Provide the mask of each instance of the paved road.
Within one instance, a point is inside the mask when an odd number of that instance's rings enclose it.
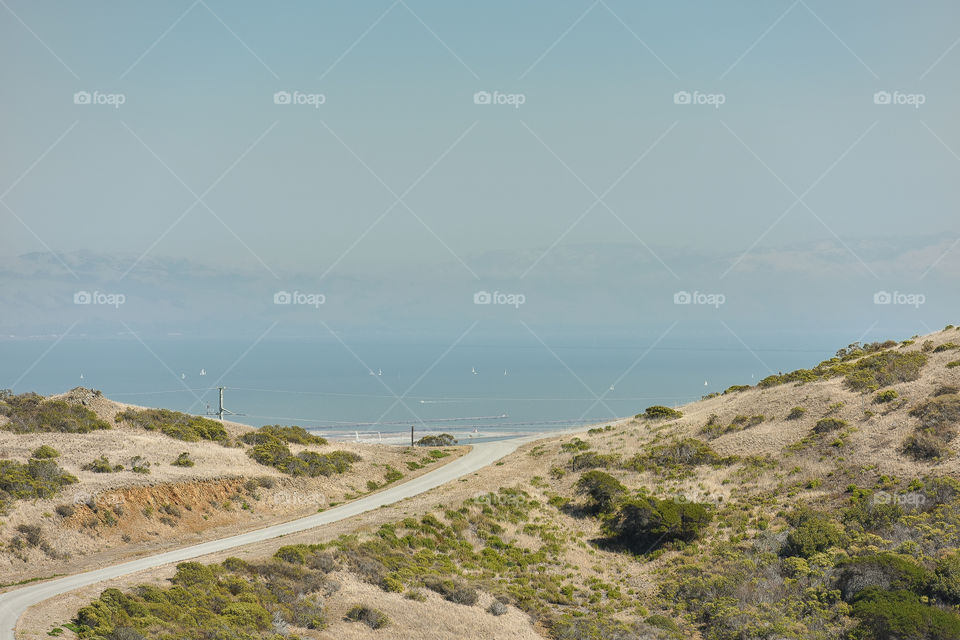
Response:
[[[241,534],[186,547],[96,570],[23,587],[0,595],[0,640],[15,640],[14,626],[26,609],[49,598],[86,586],[147,569],[188,560],[211,553],[219,552],[336,522],[419,494],[474,472],[511,453],[521,445],[536,439],[561,433],[551,433],[486,443],[476,444],[466,455],[435,470],[404,483],[329,510],[288,522]]]

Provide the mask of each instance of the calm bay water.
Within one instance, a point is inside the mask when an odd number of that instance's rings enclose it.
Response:
[[[559,429],[631,415],[653,404],[679,405],[734,384],[750,384],[775,371],[807,367],[831,355],[841,340],[822,340],[824,346],[748,350],[739,345],[680,344],[623,348],[588,346],[522,346],[460,345],[448,351],[449,345],[430,344],[404,345],[322,343],[314,341],[264,341],[251,348],[249,342],[169,339],[149,341],[149,347],[133,339],[92,340],[67,338],[52,348],[53,339],[0,341],[0,386],[19,392],[59,393],[79,385],[99,389],[108,397],[123,402],[200,413],[217,410],[217,386],[226,386],[225,407],[241,415],[233,419],[251,424],[297,424],[334,437],[398,440],[414,425],[419,432],[449,431],[461,437],[497,437],[508,434]]]

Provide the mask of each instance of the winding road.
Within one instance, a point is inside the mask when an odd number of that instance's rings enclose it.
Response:
[[[30,607],[52,597],[83,587],[136,572],[232,549],[337,522],[425,492],[474,472],[493,463],[516,450],[519,446],[546,436],[562,435],[556,432],[477,444],[465,455],[436,470],[379,492],[317,514],[241,534],[182,548],[87,572],[34,584],[0,594],[0,640],[15,640],[15,627],[20,616]]]

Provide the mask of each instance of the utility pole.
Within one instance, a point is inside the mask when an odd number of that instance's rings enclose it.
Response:
[[[224,391],[227,387],[218,387],[219,393],[219,407],[217,411],[213,414],[208,413],[208,415],[217,415],[218,419],[223,423],[223,417],[225,414],[235,416],[241,416],[245,414],[232,412],[224,407]]]
[[[414,425],[411,425],[411,447],[415,446],[414,439]]]

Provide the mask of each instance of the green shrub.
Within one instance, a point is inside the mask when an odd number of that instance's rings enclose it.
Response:
[[[919,419],[919,426],[903,443],[902,452],[917,460],[924,461],[945,458],[950,455],[948,443],[956,437],[960,420],[960,394],[947,394],[934,397],[911,409],[910,415]]]
[[[751,385],[733,385],[725,390],[723,393],[725,395],[739,392],[747,390],[751,388]]]
[[[838,584],[844,598],[850,602],[861,592],[868,589],[896,590],[903,589],[919,593],[927,591],[933,576],[912,557],[888,552],[854,557],[846,560],[838,566],[840,573]]]
[[[55,449],[47,445],[42,445],[32,452],[31,457],[35,459],[51,459],[59,457],[60,453]]]
[[[883,404],[891,402],[897,399],[899,395],[896,390],[891,389],[883,391],[877,393],[873,401],[878,404]]]
[[[575,437],[571,441],[562,443],[561,446],[561,450],[567,452],[581,452],[590,449],[591,445],[579,438]]]
[[[960,345],[952,342],[948,342],[940,345],[933,349],[933,353],[938,353],[945,352],[951,350],[955,350],[960,349]]]
[[[359,455],[351,452],[338,450],[322,454],[311,451],[302,451],[294,456],[287,445],[277,437],[268,433],[260,434],[259,442],[248,451],[248,455],[260,464],[273,467],[289,475],[314,477],[345,473],[351,469],[352,463],[357,462],[361,459]]]
[[[887,591],[879,589],[867,589],[862,592],[852,606],[852,613],[861,622],[858,631],[862,631],[866,637],[876,640],[895,640],[918,639],[955,640],[960,639],[960,615],[923,603],[918,595],[906,590]]]
[[[256,430],[245,433],[239,437],[244,443],[254,445],[259,443],[265,435],[283,442],[304,445],[315,445],[319,446],[329,444],[327,439],[310,433],[302,427],[296,426],[266,425]]]
[[[952,605],[960,604],[960,553],[952,551],[937,559],[934,571],[935,574],[930,588],[937,598]]]
[[[706,504],[668,500],[661,500],[654,497],[644,496],[627,500],[619,505],[615,513],[605,521],[605,530],[612,539],[635,552],[646,553],[653,550],[661,544],[675,540],[687,542],[697,539],[712,519],[712,514]]]
[[[109,473],[118,472],[123,470],[123,466],[118,464],[116,465],[111,464],[107,457],[104,455],[97,458],[81,467],[84,470],[96,473]]]
[[[110,429],[110,425],[99,418],[93,411],[79,404],[73,404],[64,400],[46,400],[36,393],[25,393],[20,395],[4,394],[0,399],[0,414],[7,417],[10,421],[2,428],[17,433],[57,432],[72,433],[87,433],[94,430]]]
[[[388,626],[390,622],[389,618],[386,614],[379,610],[365,605],[354,605],[347,613],[345,617],[347,621],[361,622],[365,623],[372,629],[379,629]]]
[[[951,361],[946,364],[947,369],[948,368],[953,368],[960,367],[960,360],[956,360],[958,361]]]
[[[591,502],[590,507],[595,513],[605,513],[611,510],[617,500],[627,492],[626,487],[610,474],[597,470],[591,470],[581,475],[576,484],[576,489],[578,493],[588,496]]]
[[[388,464],[385,471],[384,478],[386,484],[390,484],[399,480],[403,478],[404,474]]]
[[[151,463],[141,456],[137,455],[132,458],[130,462],[131,470],[136,473],[143,474],[149,474],[150,472]]]
[[[601,454],[591,451],[575,455],[571,458],[570,465],[571,470],[576,471],[594,468],[607,468],[616,465],[619,461],[619,456],[612,454]]]
[[[667,418],[672,419],[677,419],[682,417],[682,412],[678,410],[661,405],[655,405],[646,408],[644,414],[641,416],[650,419],[663,419]]]
[[[786,542],[782,551],[782,555],[808,557],[832,547],[837,546],[846,540],[846,535],[842,527],[834,522],[826,515],[807,509],[799,509],[788,515],[788,521],[793,528],[787,535]]]
[[[813,428],[813,433],[822,434],[838,430],[847,427],[848,423],[843,419],[829,417],[831,418],[823,418],[817,421],[817,422]]]
[[[799,406],[794,406],[790,411],[787,416],[787,420],[794,420],[802,418],[807,412],[807,409]]]
[[[151,431],[158,430],[168,436],[180,440],[191,442],[207,440],[225,443],[229,441],[229,436],[221,423],[217,421],[202,417],[164,409],[146,409],[140,410],[128,409],[117,414],[114,419],[119,422],[126,422],[136,427]]]
[[[884,352],[863,359],[857,362],[850,372],[846,374],[845,383],[851,390],[870,391],[899,382],[907,382],[917,380],[920,376],[921,369],[927,363],[927,356],[918,352],[899,353],[893,352]]]
[[[194,460],[190,457],[189,452],[181,452],[178,456],[171,464],[174,466],[183,467],[193,467],[195,464]]]
[[[445,433],[437,435],[428,435],[423,437],[416,441],[416,446],[427,447],[438,447],[455,445],[457,441],[451,434]]]
[[[952,438],[956,433],[957,425],[960,420],[960,395],[955,394],[951,395],[943,395],[929,399],[909,411],[910,416],[919,418],[921,427],[948,438]]]
[[[655,470],[661,468],[690,468],[702,465],[711,465],[718,466],[734,462],[735,458],[721,456],[704,441],[693,438],[684,438],[659,445],[653,446],[647,452],[636,455],[626,463],[626,466],[640,472],[647,470]]]

